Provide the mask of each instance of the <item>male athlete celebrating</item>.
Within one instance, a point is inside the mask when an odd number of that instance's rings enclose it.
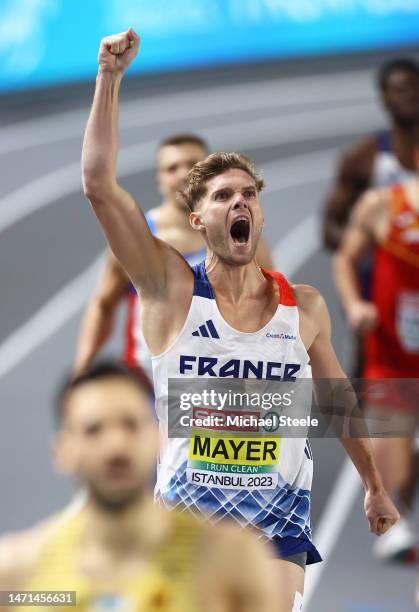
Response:
[[[152,370],[150,354],[142,336],[139,320],[139,298],[125,271],[113,254],[109,250],[106,264],[96,290],[92,295],[86,308],[80,332],[78,347],[74,365],[76,375],[88,367],[111,334],[118,306],[125,300],[127,301],[124,350],[124,362],[130,367],[139,369],[152,386]],[[202,236],[191,227],[185,205],[176,197],[179,190],[183,189],[187,174],[194,164],[205,159],[209,152],[207,143],[198,135],[187,133],[172,134],[160,142],[157,154],[157,175],[159,191],[163,199],[162,204],[146,213],[146,218],[152,233],[172,246],[183,255],[191,267],[206,257],[206,247]],[[257,259],[259,264],[270,269],[272,265],[270,254],[266,243],[262,240],[258,244]]]
[[[118,94],[123,73],[139,51],[139,37],[130,29],[125,33],[103,39],[99,53],[99,69],[94,100],[83,144],[83,176],[84,188],[112,248],[141,294],[143,334],[153,356],[153,372],[162,443],[156,496],[171,505],[181,505],[216,515],[230,517],[245,525],[252,525],[274,542],[278,551],[278,582],[281,588],[278,610],[284,612],[301,609],[305,564],[321,560],[311,541],[309,504],[312,473],[311,454],[303,438],[284,440],[267,488],[251,484],[241,490],[194,484],[195,459],[188,452],[188,441],[167,438],[167,395],[169,378],[236,377],[269,379],[309,377],[326,378],[344,378],[331,344],[329,316],[324,302],[316,290],[307,286],[290,286],[282,275],[261,270],[256,264],[255,253],[264,221],[258,195],[264,183],[248,159],[236,154],[215,153],[196,165],[189,174],[183,197],[191,210],[190,223],[205,239],[208,252],[206,261],[191,269],[177,251],[152,235],[145,219],[131,195],[121,188],[116,179]],[[360,439],[347,439],[342,441],[359,471],[366,490],[365,507],[371,530],[378,534],[384,533],[399,517],[386,493],[374,464],[369,443]],[[258,459],[250,462],[257,468]]]

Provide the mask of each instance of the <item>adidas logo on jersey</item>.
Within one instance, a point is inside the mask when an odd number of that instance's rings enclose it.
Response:
[[[204,324],[199,326],[198,330],[194,331],[191,336],[206,337],[210,337],[216,339],[220,339],[219,335],[212,320],[207,320]]]

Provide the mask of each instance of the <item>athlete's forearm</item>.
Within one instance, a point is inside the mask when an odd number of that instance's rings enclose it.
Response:
[[[357,470],[360,476],[365,489],[367,491],[374,494],[383,491],[383,483],[374,461],[371,444],[369,438],[341,438],[341,442]]]
[[[362,296],[359,284],[356,262],[344,252],[340,250],[333,256],[333,267],[335,284],[344,309],[347,311],[351,304],[362,300]]]
[[[118,145],[118,98],[123,72],[110,72],[106,70],[99,69],[96,81],[96,88],[92,107],[86,129],[84,138],[82,156],[82,169],[84,189],[87,195],[100,189],[105,188],[108,183],[116,181],[116,169]]]
[[[98,300],[94,300],[89,305],[86,311],[82,324],[73,368],[74,374],[78,374],[90,365],[96,355],[109,338],[113,329],[114,317],[114,312],[108,308]]]

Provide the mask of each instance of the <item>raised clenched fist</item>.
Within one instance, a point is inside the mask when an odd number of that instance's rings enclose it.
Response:
[[[98,61],[100,70],[116,73],[125,71],[138,53],[140,43],[140,39],[133,29],[131,27],[125,32],[103,38],[101,41],[98,57]]]

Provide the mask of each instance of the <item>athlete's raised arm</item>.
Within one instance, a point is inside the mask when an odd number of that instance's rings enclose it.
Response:
[[[154,237],[150,231],[143,213],[132,196],[119,185],[116,178],[116,168],[118,144],[118,96],[123,74],[139,52],[140,39],[131,28],[126,32],[105,38],[101,41],[98,59],[99,66],[93,103],[85,133],[82,157],[82,168],[84,192],[91,203],[112,250],[143,295],[161,295],[165,288],[167,263],[165,257],[169,255],[171,249]]]
[[[331,325],[329,313],[325,301],[319,292],[312,287],[302,285],[296,286],[295,291],[300,312],[301,325],[310,346],[308,350],[315,388],[319,397],[324,393],[324,385],[329,383],[331,389],[335,388],[342,398],[343,394],[349,406],[354,407],[355,395],[351,398],[348,393],[351,388],[336,356],[331,340]],[[365,512],[371,531],[377,535],[385,533],[399,518],[399,514],[384,488],[381,477],[376,467],[369,438],[357,437],[341,437],[340,441],[358,471],[365,489]]]

